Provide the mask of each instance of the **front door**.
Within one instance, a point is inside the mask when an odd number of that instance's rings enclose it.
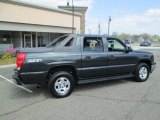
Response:
[[[126,49],[124,44],[119,40],[114,38],[108,38],[108,51],[107,55],[108,61],[108,69],[107,74],[110,75],[119,75],[128,74],[134,71],[135,67],[135,62],[137,58],[136,56],[132,55],[129,53],[125,52],[125,48]]]
[[[24,46],[25,48],[29,48],[33,47],[32,42],[32,34],[24,34]]]

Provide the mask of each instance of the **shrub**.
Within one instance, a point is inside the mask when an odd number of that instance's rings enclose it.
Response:
[[[18,49],[14,48],[10,48],[2,52],[0,52],[0,59],[8,59],[9,58],[16,57],[16,50]]]
[[[2,53],[0,53],[0,58],[1,60],[4,54]]]
[[[11,49],[8,49],[4,51],[0,52],[0,65],[13,64],[15,64],[16,60],[15,56],[16,58],[16,50],[18,49],[13,48],[9,48]]]
[[[2,57],[0,58],[5,59],[11,58],[15,55],[13,53],[6,53],[2,54]]]
[[[16,62],[16,58],[14,57],[15,58],[2,59],[0,59],[0,65],[15,64]]]

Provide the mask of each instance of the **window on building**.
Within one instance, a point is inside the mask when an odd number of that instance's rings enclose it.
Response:
[[[38,36],[38,47],[42,47],[44,43],[43,42],[43,36]]]
[[[11,37],[10,33],[6,32],[2,33],[4,32],[0,33],[0,43],[3,44],[11,44],[12,42],[11,41]]]

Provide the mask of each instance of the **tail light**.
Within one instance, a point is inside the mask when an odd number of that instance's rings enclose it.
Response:
[[[26,55],[26,53],[17,53],[17,58],[16,62],[17,66],[17,69],[20,70],[22,66],[24,61],[25,61]]]

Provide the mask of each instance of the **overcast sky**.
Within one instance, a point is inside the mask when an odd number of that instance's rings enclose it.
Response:
[[[131,0],[133,1],[127,0],[74,0],[74,5],[83,6],[88,6],[89,8],[86,15],[86,32],[87,34],[90,28],[91,33],[95,34],[98,33],[98,25],[100,22],[101,26],[101,34],[106,34],[107,32],[108,22],[108,18],[110,15],[112,19],[111,24],[111,33],[114,32],[122,33],[141,34],[141,33],[160,34],[160,0]],[[66,5],[66,4],[68,0],[22,0],[25,1],[40,4],[53,7],[57,7],[59,5]],[[70,4],[71,2],[71,0],[70,0]]]

